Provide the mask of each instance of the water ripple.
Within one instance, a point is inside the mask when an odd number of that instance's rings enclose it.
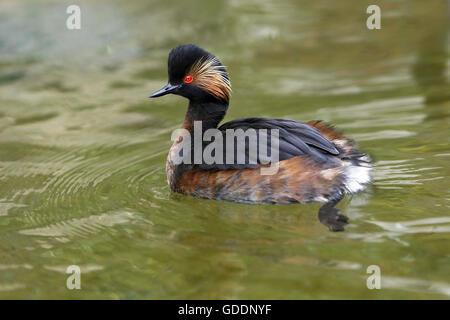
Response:
[[[133,219],[133,214],[128,212],[117,212],[115,213],[110,213],[90,216],[86,218],[72,219],[65,221],[61,221],[57,223],[38,228],[20,230],[19,233],[21,234],[33,236],[50,237],[61,242],[67,242],[69,238],[78,237],[87,237],[92,234],[97,233],[106,228],[111,227],[117,224],[123,224],[128,222]]]

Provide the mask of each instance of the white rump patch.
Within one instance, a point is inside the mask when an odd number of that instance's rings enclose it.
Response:
[[[347,190],[351,193],[355,193],[364,189],[366,184],[371,182],[370,172],[372,168],[370,163],[364,163],[364,162],[359,165],[355,165],[348,161],[344,161],[344,169],[345,179],[344,183]],[[365,157],[360,160],[369,160]]]

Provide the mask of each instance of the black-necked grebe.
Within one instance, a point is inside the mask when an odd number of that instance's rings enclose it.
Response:
[[[224,117],[228,108],[231,91],[231,84],[226,70],[217,57],[195,45],[189,44],[176,47],[170,52],[168,60],[168,84],[162,89],[154,93],[150,97],[159,97],[170,93],[183,96],[190,100],[183,126],[184,132],[194,133],[195,122],[201,122],[202,133],[213,128],[225,133],[230,129],[253,129],[257,132],[269,129],[278,129],[278,169],[274,175],[262,175],[259,169],[267,164],[256,157],[256,162],[237,163],[235,158],[233,162],[215,163],[179,163],[173,160],[181,153],[181,143],[185,137],[181,133],[171,147],[166,165],[168,184],[173,191],[202,198],[255,203],[305,203],[313,201],[327,202],[319,211],[319,219],[333,231],[341,231],[348,219],[334,207],[346,193],[352,194],[363,189],[365,184],[371,181],[369,174],[371,166],[368,156],[357,149],[353,141],[343,136],[331,126],[320,121],[303,123],[291,120],[263,118],[247,118],[234,120],[217,126]],[[252,157],[248,141],[243,149],[230,150],[234,155],[244,152],[247,160]]]

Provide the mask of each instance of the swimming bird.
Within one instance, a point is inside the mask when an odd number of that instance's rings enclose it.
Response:
[[[351,194],[363,190],[371,180],[369,172],[372,166],[368,155],[360,151],[352,140],[345,137],[332,126],[322,121],[312,121],[304,123],[292,120],[257,117],[238,119],[218,125],[224,118],[228,108],[231,95],[231,84],[226,68],[215,55],[193,44],[179,45],[170,51],[168,59],[168,84],[150,96],[152,98],[173,94],[187,98],[189,102],[181,132],[176,138],[169,152],[166,164],[167,181],[172,191],[201,198],[241,202],[286,204],[291,203],[326,202],[319,210],[319,220],[333,231],[342,231],[349,220],[334,207],[347,194]],[[194,147],[189,150],[182,147],[184,142],[194,140],[186,135],[194,135],[200,124],[201,135],[212,129],[226,136],[228,132],[239,130],[256,132],[258,141],[268,140],[268,136],[273,137],[268,130],[277,129],[277,141],[272,145],[277,147],[278,158],[276,173],[264,176],[259,169],[268,167],[267,159],[254,152],[248,138],[242,146],[225,144],[223,159],[228,161],[207,162],[202,160],[179,162],[180,157],[190,152],[196,157]],[[203,141],[199,151],[205,151],[207,147]],[[238,161],[239,156],[243,156],[246,161]]]

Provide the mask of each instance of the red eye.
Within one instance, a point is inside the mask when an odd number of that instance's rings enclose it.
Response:
[[[184,80],[185,83],[191,83],[193,81],[193,77],[189,75],[185,77]]]

